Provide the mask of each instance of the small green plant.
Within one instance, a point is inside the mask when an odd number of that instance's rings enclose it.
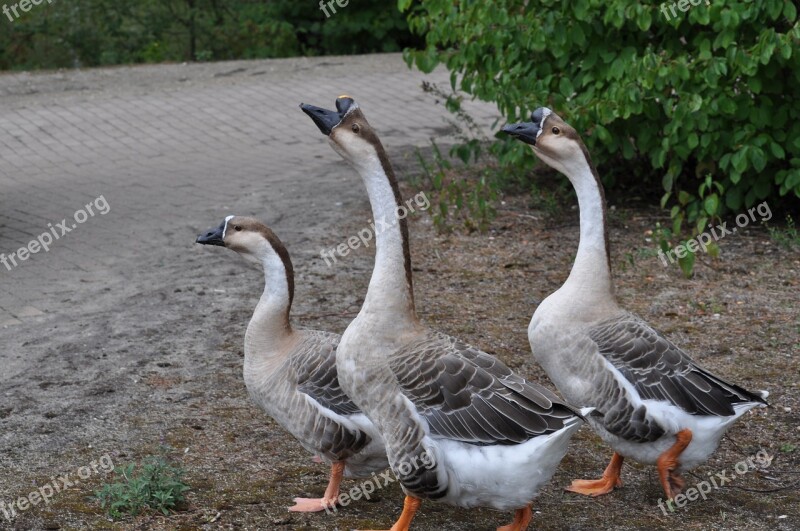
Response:
[[[452,217],[459,218],[468,231],[478,230],[482,232],[487,229],[495,214],[493,203],[496,199],[497,193],[491,179],[489,168],[465,168],[454,170],[451,161],[442,154],[437,144],[432,139],[433,165],[429,164],[418,150],[416,154],[424,175],[434,196],[433,201],[434,207],[431,212],[435,227],[441,231],[447,230]]]
[[[445,107],[454,117],[448,122],[458,143],[451,147],[448,158],[444,156],[435,141],[431,140],[433,155],[432,164],[428,163],[418,150],[416,154],[431,190],[435,194],[434,202],[436,206],[432,212],[433,221],[438,230],[448,230],[451,217],[459,218],[468,231],[478,230],[484,232],[488,227],[496,212],[493,204],[498,194],[497,172],[492,170],[494,163],[480,164],[484,153],[483,147],[490,142],[474,119],[462,106],[463,96],[453,92],[448,93],[431,83],[423,82],[422,87],[423,91],[444,102]],[[454,168],[451,161],[457,159],[463,163],[464,167]]]
[[[780,451],[786,453],[791,453],[795,451],[797,447],[796,446],[792,444],[787,443],[780,446]]]
[[[120,481],[104,485],[95,495],[110,517],[120,519],[126,516],[134,516],[148,509],[167,515],[185,500],[184,494],[191,488],[183,482],[183,470],[159,456],[146,458],[138,466],[135,462],[114,470]]]
[[[787,214],[786,219],[786,227],[782,229],[778,227],[768,227],[771,239],[780,246],[789,249],[796,247],[800,247],[800,235],[792,217]]]
[[[657,225],[656,233],[659,237],[659,245],[665,254],[674,248],[671,243],[673,239],[678,240],[676,247],[680,245],[686,247],[687,242],[706,230],[709,223],[713,223],[720,220],[723,207],[720,199],[724,193],[724,186],[719,182],[714,180],[711,174],[707,174],[700,185],[696,196],[684,190],[680,190],[677,194],[678,204],[673,206],[670,212],[672,227],[668,228]],[[687,255],[678,258],[679,264],[686,278],[690,278],[693,273],[696,257],[694,252],[687,249]],[[663,209],[672,196],[671,181],[664,184],[666,191],[661,200],[661,205]],[[714,258],[719,256],[719,248],[715,242],[706,244],[708,253]],[[684,222],[688,228],[684,229]]]
[[[575,199],[569,181],[562,178],[549,178],[547,175],[539,179],[526,176],[527,182],[521,184],[528,189],[530,198],[529,207],[532,210],[539,210],[546,218],[554,219],[563,214],[565,210],[564,205],[574,203]],[[501,162],[500,171],[507,175],[508,173],[507,168],[503,167]],[[501,189],[504,188],[501,184]]]
[[[677,257],[678,264],[686,278],[692,277],[695,260],[695,253],[690,250],[686,247],[688,240],[676,237],[671,228],[663,226],[657,222],[654,234],[658,241],[658,245],[661,251],[659,256],[663,262],[665,260],[664,256],[670,256],[670,252]],[[686,250],[682,256],[674,253],[674,249],[680,245]]]

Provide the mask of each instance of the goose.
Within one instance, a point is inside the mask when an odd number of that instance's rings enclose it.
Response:
[[[249,396],[256,405],[274,419],[318,459],[331,464],[330,479],[323,497],[319,499],[294,498],[295,505],[288,509],[294,512],[314,512],[332,509],[339,495],[339,487],[342,477],[364,477],[387,468],[388,463],[380,433],[341,389],[334,356],[341,336],[328,332],[294,328],[289,321],[294,292],[294,278],[293,267],[287,250],[272,230],[256,219],[229,215],[218,227],[200,235],[196,241],[201,244],[226,247],[262,264],[265,276],[265,288],[247,328],[245,336],[244,377]]]
[[[580,239],[577,253],[570,275],[562,287],[545,299],[534,313],[527,332],[534,356],[564,397],[579,407],[595,407],[587,422],[616,453],[599,480],[575,480],[566,490],[585,495],[600,496],[621,485],[620,474],[624,457],[657,467],[660,482],[668,500],[679,494],[685,483],[679,474],[705,462],[716,449],[723,434],[744,413],[756,407],[766,407],[767,391],[754,393],[727,382],[698,365],[682,350],[640,318],[622,309],[615,298],[611,274],[603,187],[580,135],[550,109],[542,107],[533,111],[530,122],[506,125],[503,131],[529,145],[541,160],[567,177],[576,191],[580,214]]]
[[[383,435],[390,465],[406,493],[403,511],[391,531],[407,531],[423,498],[466,508],[479,507],[516,511],[512,524],[498,528],[502,531],[526,530],[531,519],[531,503],[540,487],[548,482],[565,454],[569,439],[583,422],[581,416],[551,392],[518,376],[498,359],[470,345],[424,326],[417,316],[413,291],[408,231],[397,181],[381,142],[354,99],[344,95],[336,100],[336,111],[303,104],[301,108],[328,138],[331,145],[360,175],[368,193],[376,228],[376,254],[374,268],[362,309],[343,334],[336,353],[341,386]]]

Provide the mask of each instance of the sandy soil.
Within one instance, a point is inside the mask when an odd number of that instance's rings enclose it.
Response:
[[[6,488],[24,494],[47,481],[54,471],[71,473],[108,452],[117,466],[164,451],[185,469],[191,489],[185,509],[170,517],[146,515],[112,524],[89,495],[111,476],[97,474],[55,497],[52,503],[23,513],[12,524],[0,517],[1,529],[241,529],[318,530],[389,527],[400,510],[403,498],[396,484],[380,491],[369,501],[355,502],[333,516],[288,514],[293,496],[320,496],[328,471],[248,402],[241,375],[243,331],[262,287],[260,272],[224,250],[202,248],[131,280],[142,288],[124,300],[124,311],[110,312],[110,305],[88,306],[74,323],[50,323],[37,338],[11,348],[37,348],[51,352],[46,366],[1,390],[0,417],[3,432],[17,434],[20,445],[3,450]],[[718,472],[734,470],[735,464],[763,449],[773,458],[769,467],[739,476],[725,487],[667,516],[657,506],[662,495],[654,469],[626,463],[623,488],[603,498],[587,499],[561,491],[572,478],[599,476],[611,453],[587,427],[580,430],[551,485],[536,499],[533,529],[797,529],[800,524],[800,361],[800,321],[796,310],[800,253],[775,246],[764,229],[756,226],[723,240],[721,260],[698,266],[694,279],[684,280],[676,266],[665,268],[653,255],[646,231],[664,216],[659,210],[619,206],[611,211],[612,259],[620,301],[656,326],[708,368],[749,388],[770,390],[772,407],[747,414],[730,432],[711,461],[685,478],[691,486]],[[556,218],[530,208],[528,196],[506,197],[488,235],[437,234],[426,214],[412,220],[412,247],[418,308],[427,323],[494,353],[520,373],[549,386],[546,376],[532,361],[526,335],[527,324],[538,303],[565,280],[578,243],[577,211],[566,203]],[[294,255],[297,274],[296,320],[306,326],[342,332],[361,305],[371,268],[372,249],[361,249],[332,269],[313,251]],[[512,515],[486,510],[462,510],[427,502],[417,516],[414,530],[488,530],[509,522]],[[306,247],[332,247],[364,225],[370,214],[365,203],[340,211],[336,233],[315,233]],[[274,226],[291,247],[301,227]],[[196,234],[186,226],[174,229],[174,240],[191,240]],[[403,173],[411,172],[411,153],[396,160]],[[27,398],[33,385],[38,399]],[[406,185],[405,195],[418,192]]]

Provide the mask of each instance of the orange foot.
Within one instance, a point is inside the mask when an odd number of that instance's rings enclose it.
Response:
[[[308,498],[294,498],[295,505],[287,509],[292,512],[319,512],[324,510],[333,508],[336,504],[336,498],[331,499],[321,498],[314,499]]]
[[[514,520],[511,524],[497,528],[497,531],[524,531],[527,529],[532,517],[532,512],[530,504],[516,511]]]
[[[595,480],[574,480],[570,486],[565,489],[570,492],[596,497],[602,495],[612,492],[614,488],[623,486],[620,478],[620,474],[623,463],[623,457],[619,454],[615,452],[601,479]]]
[[[400,517],[389,531],[408,531],[415,514],[421,504],[421,499],[408,495],[406,495],[404,503],[404,508]]]
[[[657,459],[657,467],[661,484],[668,499],[672,499],[680,493],[685,483],[683,479],[675,471],[679,465],[679,457],[692,440],[692,432],[688,429],[684,429],[676,434],[676,442]]]
[[[331,472],[328,486],[323,497],[318,499],[302,498],[294,498],[295,505],[287,509],[291,512],[317,512],[334,508],[339,495],[339,486],[341,482],[345,468],[345,462],[334,462],[331,467]]]

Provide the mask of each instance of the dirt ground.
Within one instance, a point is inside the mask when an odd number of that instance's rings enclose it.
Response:
[[[101,307],[80,316],[77,333],[62,335],[57,323],[49,326],[31,346],[37,341],[61,355],[50,357],[41,377],[5,386],[0,407],[1,429],[20,438],[20,447],[4,449],[7,486],[22,494],[35,489],[55,473],[71,473],[107,452],[117,466],[163,451],[183,467],[191,490],[183,510],[169,517],[149,515],[112,523],[90,495],[112,476],[97,474],[55,497],[51,504],[26,511],[10,524],[0,516],[1,529],[233,529],[332,530],[388,528],[399,513],[403,498],[396,484],[379,491],[368,501],[355,502],[332,516],[288,514],[293,496],[321,496],[328,471],[248,401],[241,374],[243,333],[262,286],[260,272],[223,249],[198,248],[172,263],[161,263],[159,273],[131,279],[140,287],[116,313]],[[688,487],[726,470],[735,480],[670,515],[657,506],[662,495],[654,469],[626,462],[622,488],[602,498],[588,499],[562,491],[572,478],[599,476],[612,452],[586,427],[580,430],[552,483],[534,502],[534,529],[797,529],[800,524],[800,360],[800,321],[797,312],[800,253],[775,245],[764,228],[754,226],[721,241],[722,258],[697,265],[695,278],[684,280],[676,266],[664,267],[653,254],[648,232],[664,215],[656,209],[617,206],[611,198],[612,262],[621,303],[645,318],[712,371],[751,389],[769,389],[771,407],[746,414],[729,432],[712,460],[686,477]],[[577,211],[566,202],[555,216],[531,208],[528,196],[505,197],[488,234],[436,233],[428,215],[415,216],[411,226],[415,289],[420,313],[427,323],[498,355],[515,370],[550,387],[546,377],[533,361],[525,333],[537,304],[565,280],[578,244]],[[293,315],[304,326],[342,332],[359,308],[371,271],[372,249],[360,249],[332,268],[314,251],[294,254],[298,291]],[[419,530],[488,530],[509,522],[512,516],[488,510],[464,510],[425,502],[412,527]],[[330,248],[363,225],[369,217],[366,201],[341,211],[336,234],[321,234],[306,247]],[[762,450],[772,458],[769,466],[738,475],[734,465]],[[45,448],[48,434],[66,433],[47,458],[33,461],[28,453]],[[52,399],[24,402],[8,398],[33,385]],[[411,152],[395,159],[401,173],[413,172]],[[191,227],[177,227],[173,239],[190,242],[195,235]],[[291,250],[298,226],[282,232]],[[83,393],[58,393],[71,385],[80,385]],[[127,359],[129,363],[108,363],[106,359]],[[89,379],[75,375],[89,367]],[[405,196],[418,193],[405,184]],[[345,490],[359,484],[348,479]]]

